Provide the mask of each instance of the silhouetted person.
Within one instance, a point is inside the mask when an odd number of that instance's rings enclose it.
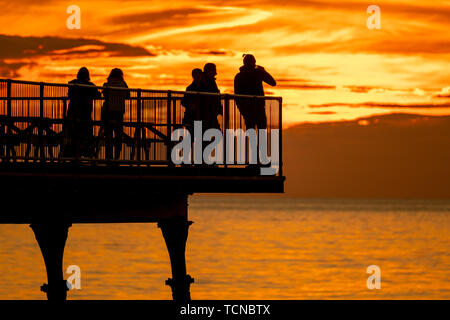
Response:
[[[125,112],[125,101],[130,95],[129,90],[124,90],[104,89],[103,93],[105,100],[102,110],[102,120],[104,124],[104,131],[106,143],[105,146],[107,159],[112,159],[112,149],[114,144],[114,159],[119,159],[122,147],[123,125],[123,116]],[[103,84],[103,87],[129,88],[124,80],[122,69],[114,68],[110,73],[107,79],[107,82]]]
[[[243,66],[240,67],[240,72],[234,77],[234,88],[235,94],[258,96],[264,96],[263,81],[272,86],[276,86],[276,80],[262,67],[256,65],[256,60],[254,56],[250,54],[245,54],[243,60]],[[238,98],[236,101],[237,106],[244,119],[247,129],[252,128],[264,129],[267,128],[267,120],[265,110],[265,103],[264,99],[253,98]]]
[[[181,101],[181,105],[184,106],[185,110],[184,116],[182,122],[192,134],[193,125],[195,120],[201,120],[201,116],[200,103],[201,97],[197,94],[190,93],[186,93]],[[202,88],[203,73],[201,69],[197,68],[192,70],[192,74],[193,82],[186,88],[186,92],[201,92]]]
[[[101,97],[100,93],[95,87],[91,88],[85,86],[95,86],[90,80],[89,70],[85,67],[83,67],[78,70],[77,78],[69,82],[69,84],[76,85],[84,85],[84,86],[69,86],[68,93],[69,103],[66,120],[68,120],[65,124],[65,132],[69,142],[63,146],[62,153],[64,157],[87,156],[92,157],[94,153],[92,122],[91,116],[93,107],[93,100]]]
[[[222,110],[221,100],[219,96],[208,96],[204,95],[201,100],[201,119],[203,123],[203,131],[204,131],[210,128],[215,128],[220,129],[220,126],[217,117],[223,113]],[[203,75],[201,85],[201,91],[211,93],[221,93],[216,83],[216,76],[217,74],[216,65],[212,63],[206,63],[203,70]]]

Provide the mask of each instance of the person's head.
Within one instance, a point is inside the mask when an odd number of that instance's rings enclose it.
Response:
[[[209,78],[214,78],[217,74],[216,65],[212,63],[208,63],[204,65],[203,71],[204,75]]]
[[[196,68],[192,70],[192,77],[195,82],[197,82],[201,81],[202,76],[202,72],[203,73],[201,69],[197,68]]]
[[[244,54],[243,57],[243,62],[244,66],[251,67],[253,67],[253,69],[256,65],[256,61],[255,57],[251,54]]]
[[[107,79],[109,81],[114,79],[118,79],[123,81],[124,80],[123,76],[123,72],[122,70],[118,68],[113,68],[115,69],[112,69]]]
[[[90,79],[90,77],[88,69],[85,67],[81,67],[83,68],[80,68],[77,74],[77,79],[81,81],[89,81]]]

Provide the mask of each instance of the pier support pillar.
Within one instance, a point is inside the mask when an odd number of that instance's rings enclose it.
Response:
[[[71,226],[71,222],[53,222],[44,221],[40,222],[34,222],[30,224],[30,226],[34,233],[44,259],[47,275],[48,284],[43,284],[40,289],[47,294],[47,299],[53,301],[62,301],[66,300],[68,288],[67,283],[63,278],[63,255],[69,227]]]
[[[175,218],[159,221],[158,226],[161,230],[166,243],[170,258],[172,273],[172,278],[169,278],[165,283],[171,287],[173,300],[178,303],[184,303],[190,301],[190,285],[195,281],[186,271],[186,265],[185,252],[189,226],[192,224],[192,221],[188,221],[186,217],[175,217]]]

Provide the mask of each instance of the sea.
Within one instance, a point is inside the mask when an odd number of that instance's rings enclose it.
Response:
[[[450,299],[450,200],[390,199],[312,199],[260,195],[256,196],[200,195],[189,198],[189,219],[194,222],[190,227],[186,252],[188,273],[196,280],[191,287],[191,297],[195,300],[211,299],[238,300],[267,299],[271,300],[336,299]],[[164,281],[171,276],[169,257],[161,232],[155,224],[145,223],[128,224],[75,224],[70,228],[64,256],[64,272],[67,279],[76,267],[79,272],[79,287],[68,291],[68,300],[103,299],[171,299],[171,291]],[[0,225],[0,299],[46,299],[45,295],[38,288],[47,281],[44,264],[39,248],[28,225]]]

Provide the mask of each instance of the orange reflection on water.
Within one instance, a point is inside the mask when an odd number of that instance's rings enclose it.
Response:
[[[187,254],[188,272],[196,279],[191,289],[193,299],[445,299],[450,298],[449,266],[450,232],[450,202],[434,200],[334,200],[282,198],[194,197],[190,205],[190,218],[195,221],[190,230]],[[170,277],[170,265],[163,238],[155,225],[141,224],[106,224],[102,225],[75,225],[71,228],[65,254],[64,265],[77,264],[82,270],[82,289],[69,291],[69,299],[171,299],[170,288],[164,285],[164,280]],[[46,280],[42,259],[30,229],[24,226],[2,225],[0,235],[3,249],[2,254],[0,288],[0,299],[43,299],[44,295],[39,292],[39,285]],[[368,290],[366,268],[373,263],[381,268],[381,290]]]

